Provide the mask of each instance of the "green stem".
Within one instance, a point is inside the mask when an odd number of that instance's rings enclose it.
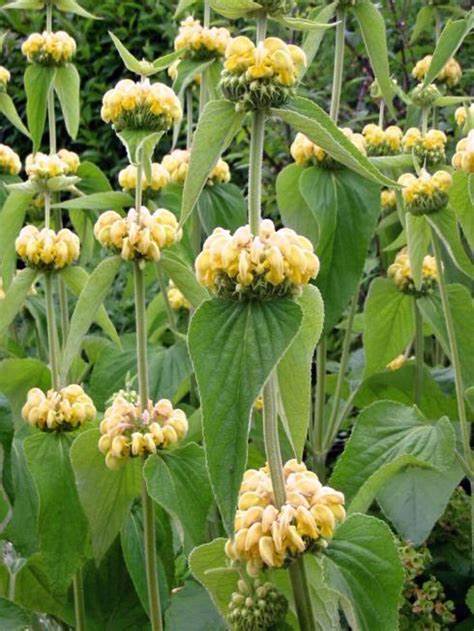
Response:
[[[85,631],[86,625],[84,593],[82,572],[79,568],[73,580],[74,610],[75,608],[75,631]]]
[[[324,433],[323,448],[325,453],[329,450],[336,434],[338,430],[337,423],[339,415],[340,401],[349,359],[350,350],[352,338],[352,332],[354,320],[357,311],[359,295],[359,286],[353,296],[351,302],[343,344],[340,364],[337,379],[331,415],[327,426]]]
[[[149,385],[147,359],[147,339],[146,316],[145,282],[144,273],[139,261],[135,261],[133,265],[134,273],[135,313],[136,319],[137,367],[139,390],[140,402],[143,410],[147,407],[149,395]]]
[[[323,336],[320,341],[316,353],[316,360],[317,364],[316,369],[316,393],[314,409],[313,428],[313,453],[315,457],[323,455],[323,438],[324,416],[325,394],[326,353],[326,340]]]
[[[164,300],[168,321],[169,326],[172,331],[176,331],[176,321],[175,314],[173,310],[169,301],[167,289],[163,270],[160,262],[158,262],[156,266],[158,282]]]
[[[304,560],[304,556],[299,556],[289,567],[289,571],[295,603],[298,620],[301,631],[311,631],[316,630],[314,615],[311,602],[311,598]]]
[[[45,285],[46,310],[48,338],[50,367],[52,379],[52,386],[54,390],[58,390],[60,388],[59,365],[59,348],[57,334],[55,312],[52,276],[51,272],[44,273]]]
[[[188,150],[191,149],[193,134],[193,96],[191,88],[187,88],[186,93],[186,111],[187,119],[186,142],[186,147]]]
[[[416,299],[413,299],[413,304],[415,324],[415,370],[414,393],[414,401],[416,405],[419,405],[421,400],[423,385],[424,357],[424,346],[423,323],[422,316],[417,304]]]
[[[330,108],[330,116],[337,125],[339,114],[341,95],[343,76],[344,57],[345,37],[346,16],[344,11],[338,11],[337,16],[338,23],[336,27],[334,65],[331,103]]]
[[[207,103],[209,95],[208,92],[208,72],[206,68],[202,73],[201,79],[199,105],[199,114],[201,115]],[[210,24],[211,12],[209,2],[208,0],[204,0],[203,26],[207,28]]]
[[[57,141],[56,128],[55,105],[54,88],[51,86],[48,93],[47,103],[48,115],[49,137],[50,150],[50,154],[54,154],[57,153]]]
[[[45,210],[44,219],[45,228],[48,229],[51,227],[51,196],[49,192],[45,192],[44,195]]]
[[[139,152],[138,159],[137,170],[137,174],[135,194],[135,209],[138,214],[140,214],[141,208],[143,204],[143,184],[142,180],[143,176],[143,165],[141,157],[141,152]]]
[[[421,113],[421,131],[423,135],[426,134],[428,127],[428,121],[429,117],[430,107],[423,107]]]
[[[263,157],[265,125],[266,114],[262,111],[258,110],[252,113],[252,124],[250,150],[249,172],[248,210],[250,227],[252,234],[257,235],[258,233],[261,215],[262,177]]]
[[[431,229],[433,248],[436,261],[438,280],[442,306],[446,327],[451,357],[451,363],[454,370],[456,396],[461,435],[465,459],[472,471],[473,464],[470,443],[470,429],[467,417],[464,396],[464,388],[458,349],[451,309],[449,303],[446,284],[443,267],[440,243],[438,237],[433,228]]]
[[[379,127],[383,128],[384,124],[384,123],[385,103],[383,99],[381,99],[379,107],[379,118],[378,123]]]
[[[156,540],[155,535],[155,517],[153,503],[152,499],[149,497],[145,481],[143,479],[142,490],[142,501],[143,517],[146,576],[149,600],[149,614],[152,631],[159,631],[163,630],[157,568]]]
[[[257,44],[263,41],[266,36],[268,23],[268,19],[266,13],[262,13],[257,19],[256,30],[256,40]]]
[[[53,7],[52,0],[48,0],[46,4],[46,30],[48,33],[53,31]]]

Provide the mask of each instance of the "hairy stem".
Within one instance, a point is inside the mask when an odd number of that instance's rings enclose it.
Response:
[[[59,365],[59,348],[56,325],[53,286],[52,272],[47,272],[44,274],[45,284],[46,312],[47,320],[48,341],[49,349],[49,358],[52,381],[52,386],[54,390],[58,390],[60,388]]]
[[[333,78],[331,104],[330,107],[330,116],[337,125],[339,114],[343,75],[344,58],[345,36],[346,16],[344,11],[338,11],[337,16],[338,23],[336,27],[336,33]]]
[[[267,16],[264,12],[262,15],[258,17],[256,27],[256,40],[257,44],[261,42],[265,39],[267,31],[268,21]]]
[[[378,123],[379,127],[383,128],[384,124],[384,123],[385,103],[383,99],[381,99],[379,107],[379,116]]]
[[[157,559],[155,537],[155,517],[153,503],[152,499],[149,497],[145,481],[143,481],[142,492],[142,502],[143,516],[145,556],[146,574],[149,602],[149,614],[152,631],[160,631],[163,629],[157,569]]]
[[[295,599],[295,603],[298,620],[301,630],[308,631],[316,630],[314,615],[311,602],[311,597],[309,589],[309,585],[306,573],[306,569],[304,563],[304,557],[300,555],[289,567],[289,571],[292,588]]]
[[[428,121],[429,117],[430,107],[423,107],[421,111],[421,130],[422,134],[426,134],[428,127]]]
[[[207,102],[209,97],[208,82],[208,72],[206,68],[202,73],[200,89],[199,108],[199,114],[201,115]],[[209,0],[204,0],[203,26],[207,28],[210,26],[211,12]]]
[[[134,273],[135,311],[136,322],[137,352],[137,367],[139,390],[140,401],[143,411],[148,404],[149,392],[149,385],[147,359],[147,340],[146,317],[145,283],[144,272],[139,262],[135,261],[133,265]]]
[[[263,111],[258,110],[252,113],[252,124],[250,149],[249,172],[248,209],[250,227],[251,231],[254,235],[258,234],[261,215],[262,177],[265,120],[266,116]]]
[[[75,608],[75,631],[85,631],[86,627],[86,623],[84,593],[83,583],[82,570],[78,570],[73,580],[74,610]]]
[[[326,351],[326,340],[323,336],[320,341],[316,353],[316,392],[314,409],[313,428],[313,452],[314,456],[320,457],[323,453],[324,416],[325,394]]]
[[[186,91],[186,112],[187,118],[186,141],[186,147],[189,151],[191,148],[193,136],[193,96],[191,88],[188,87]]]
[[[416,405],[420,404],[423,386],[424,354],[423,318],[417,304],[416,299],[413,299],[413,304],[415,324],[415,370],[414,393],[414,401]]]

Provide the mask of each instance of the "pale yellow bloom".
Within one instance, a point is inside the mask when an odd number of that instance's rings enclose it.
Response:
[[[397,205],[396,192],[392,189],[385,189],[381,191],[381,203],[382,209],[387,211],[396,209]]]
[[[44,228],[40,230],[35,225],[26,225],[21,231],[15,243],[17,253],[24,261],[30,267],[41,269],[61,269],[71,264],[79,258],[80,250],[80,242],[78,237],[68,229],[62,229],[57,233],[50,229]]]
[[[11,76],[9,70],[2,66],[0,66],[0,85],[4,88],[10,80]]]
[[[191,307],[191,305],[180,290],[176,287],[174,283],[170,279],[167,292],[168,300],[172,309],[178,311],[182,309],[189,310]]]
[[[467,173],[474,173],[474,129],[471,129],[466,137],[458,142],[456,147],[456,151],[452,159],[452,165],[457,170],[461,170]]]
[[[79,385],[74,384],[65,387],[58,391],[52,389],[44,393],[40,388],[33,388],[28,393],[27,400],[22,410],[23,420],[43,431],[68,431],[73,430],[96,418],[96,410],[92,401]]]
[[[395,155],[401,151],[401,144],[403,133],[401,129],[397,126],[390,126],[385,129],[375,124],[368,124],[363,128],[362,133],[365,140],[368,155],[378,156],[387,155]]]
[[[454,58],[450,58],[436,78],[436,82],[444,83],[448,86],[453,87],[459,83],[462,75],[462,71],[460,65]],[[412,76],[419,81],[423,81],[430,67],[432,59],[432,55],[427,55],[416,64],[412,71]]]
[[[177,37],[175,39],[174,46],[176,51],[182,50],[186,51],[185,56],[196,59],[205,59],[215,57],[222,57],[231,38],[229,31],[225,28],[209,27],[203,27],[199,21],[190,16],[181,22]]]
[[[391,371],[396,371],[403,367],[403,366],[406,362],[406,358],[404,354],[400,354],[387,364],[386,368]]]
[[[28,176],[32,180],[46,180],[55,177],[72,175],[76,173],[80,164],[79,156],[75,153],[62,148],[57,154],[50,155],[39,152],[30,155],[26,158],[25,165],[25,170]]]
[[[410,173],[404,174],[398,178],[398,182],[402,187],[402,193],[407,209],[413,214],[428,214],[436,211],[446,206],[449,190],[452,184],[452,176],[446,171],[440,170],[431,175],[423,169],[418,177]]]
[[[474,123],[474,103],[470,103],[469,107],[465,106],[461,106],[456,109],[455,114],[455,120],[458,127],[464,127],[469,117],[472,126]]]
[[[170,182],[170,177],[166,168],[161,163],[153,163],[151,166],[151,180],[147,179],[146,174],[142,171],[142,190],[146,191],[150,189],[153,191],[158,191],[165,187]],[[125,190],[132,190],[136,189],[137,181],[137,168],[134,164],[127,167],[120,171],[118,178],[120,186]]]
[[[394,262],[390,265],[387,271],[387,276],[393,280],[399,290],[410,294],[425,293],[432,288],[434,284],[438,281],[438,276],[435,258],[433,256],[427,255],[424,257],[422,267],[422,285],[419,291],[415,289],[409,257],[406,249],[402,249],[397,255]],[[390,363],[387,367],[392,369]]]
[[[314,143],[306,136],[302,133],[298,133],[290,148],[290,152],[296,164],[303,166],[307,166],[313,163],[328,167],[334,166],[335,162],[323,149]],[[340,130],[352,143],[361,153],[366,154],[366,143],[364,138],[360,133],[355,133],[349,128],[340,128]]]
[[[191,150],[186,150],[176,149],[162,159],[162,166],[167,170],[171,182],[179,184],[184,184],[188,173],[191,156]],[[222,159],[219,159],[216,165],[211,172],[207,181],[207,185],[211,185],[219,183],[226,183],[230,181],[231,177],[229,164]]]
[[[6,174],[13,175],[17,175],[20,171],[22,166],[21,161],[17,153],[10,148],[6,145],[0,143],[0,172]]]
[[[447,137],[445,133],[440,130],[434,129],[430,129],[424,134],[417,128],[410,128],[405,133],[402,139],[402,148],[404,152],[409,153],[414,152],[418,159],[422,162],[426,162],[429,164],[435,164],[445,160],[445,148],[447,141]]]
[[[44,31],[43,33],[32,33],[22,45],[22,51],[29,61],[43,65],[63,65],[70,62],[76,51],[76,43],[74,39],[64,31],[52,32],[48,32]]]

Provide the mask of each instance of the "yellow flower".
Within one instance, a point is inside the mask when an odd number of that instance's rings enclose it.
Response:
[[[176,149],[162,159],[162,166],[167,170],[171,182],[179,184],[184,184],[188,173],[191,154],[190,150],[184,150]],[[230,181],[231,177],[229,165],[223,160],[219,159],[216,165],[210,174],[207,183],[209,186],[217,183],[226,183]]]
[[[80,160],[77,154],[62,148],[57,154],[48,155],[40,152],[34,154],[30,154],[26,159],[25,164],[25,170],[28,176],[32,180],[47,180],[50,178],[75,174],[79,168]]]
[[[227,230],[217,227],[204,244],[203,250],[197,258],[195,264],[198,281],[218,294],[231,297],[236,295],[265,297],[290,294],[296,292],[319,272],[319,261],[309,240],[290,229],[284,228],[276,231],[272,220],[266,219],[261,222],[258,236],[251,235],[249,226],[240,227],[233,235]]]
[[[422,82],[428,71],[432,60],[432,55],[428,55],[423,58],[417,62],[412,71],[412,76],[420,82]]]
[[[170,279],[167,292],[168,300],[172,309],[176,311],[183,309],[188,310],[191,308],[191,304],[189,302],[178,288],[174,284]]]
[[[385,189],[381,191],[381,205],[383,210],[387,211],[396,209],[397,205],[396,192],[392,189]]]
[[[64,169],[64,175],[72,175],[76,174],[79,168],[80,164],[80,159],[78,155],[74,152],[64,149],[58,151],[57,155],[62,162],[66,165]]]
[[[133,207],[128,213],[126,217],[122,217],[116,211],[107,211],[100,216],[94,227],[94,235],[103,247],[119,252],[122,258],[127,261],[140,260],[159,261],[161,254],[161,249],[172,245],[181,239],[182,231],[174,214],[166,209],[158,209],[152,213],[143,205],[138,213]]]
[[[68,431],[73,430],[96,418],[96,410],[92,401],[84,392],[81,386],[74,384],[65,387],[58,391],[50,390],[45,394],[40,388],[32,388],[28,393],[26,402],[22,410],[23,419],[31,425],[36,427],[42,431]]]
[[[175,123],[179,122],[182,117],[182,108],[179,100],[173,90],[164,84],[160,83],[151,84],[147,78],[140,82],[134,82],[130,80],[123,80],[117,83],[114,89],[110,90],[104,95],[101,113],[102,118],[105,122],[112,123],[117,131],[125,129],[134,129],[156,131],[163,131],[168,129]]]
[[[188,421],[184,412],[179,409],[174,409],[171,402],[164,398],[154,404],[150,399],[144,411],[135,398],[118,393],[113,399],[112,403],[106,410],[103,419],[100,424],[101,437],[98,444],[99,449],[106,457],[105,461],[108,468],[116,469],[123,465],[129,457],[140,457],[155,453],[159,449],[168,448],[174,446],[187,435],[188,427]]]
[[[399,153],[401,148],[402,132],[398,126],[390,126],[385,129],[375,124],[368,124],[363,128],[362,133],[365,140],[368,155],[374,156],[389,155],[393,155]]]
[[[447,141],[447,137],[441,130],[431,129],[424,134],[417,128],[409,128],[402,139],[402,147],[404,152],[409,153],[414,152],[417,158],[422,162],[429,164],[436,164],[445,160],[445,148]]]
[[[6,145],[0,143],[0,172],[4,174],[16,175],[20,172],[21,168],[21,162],[18,154]]]
[[[1,66],[0,66],[0,87],[1,85],[4,89],[5,88],[11,77],[10,72],[5,67]]]
[[[400,354],[387,364],[386,368],[391,371],[396,371],[403,367],[403,366],[406,362],[406,357],[402,354]]]
[[[437,76],[436,81],[443,83],[450,87],[452,87],[458,84],[462,75],[462,71],[460,65],[454,58],[450,58]],[[416,64],[412,71],[412,76],[422,83],[430,67],[432,59],[432,55],[427,55]]]
[[[158,191],[165,187],[169,183],[170,179],[169,173],[163,165],[159,163],[153,163],[151,166],[151,178],[149,181],[143,171],[142,176],[142,190],[146,191],[150,189],[153,191]],[[134,164],[127,167],[120,171],[118,178],[120,186],[125,190],[132,190],[136,189],[137,181],[137,168]]]
[[[17,253],[24,261],[26,265],[34,268],[50,270],[54,269],[58,270],[70,265],[79,258],[80,250],[80,242],[78,237],[68,229],[62,229],[57,233],[50,229],[44,228],[40,230],[35,225],[27,225],[21,231],[15,243]]]
[[[207,27],[203,27],[199,21],[190,16],[182,21],[179,30],[178,35],[175,39],[174,46],[176,51],[182,50],[186,50],[185,57],[193,59],[206,59],[218,57],[222,57],[231,38],[229,31],[225,28]]]
[[[458,142],[456,147],[456,151],[452,159],[452,165],[457,170],[461,170],[467,173],[474,173],[474,129],[471,129],[466,137]]]
[[[458,107],[455,112],[455,120],[458,127],[464,127],[469,120],[469,127],[474,126],[474,104],[471,103],[469,107],[465,106]]]
[[[430,292],[438,280],[438,276],[435,258],[427,254],[423,259],[422,272],[422,285],[420,289],[416,291],[412,275],[412,271],[408,254],[406,249],[402,249],[397,255],[394,262],[390,265],[387,271],[387,276],[392,279],[400,291],[413,295],[422,295]],[[399,368],[393,368],[392,364],[396,365],[397,358],[386,367],[392,370]]]
[[[64,31],[52,32],[48,32],[44,31],[43,33],[32,33],[22,45],[22,51],[29,61],[43,65],[51,65],[60,66],[70,62],[76,51],[76,43],[74,39]]]
[[[263,567],[282,567],[287,560],[305,552],[311,545],[318,544],[324,547],[333,534],[336,525],[344,520],[345,515],[343,494],[329,487],[323,486],[315,473],[307,470],[305,464],[290,459],[282,468],[285,482],[286,501],[280,509],[275,506],[271,479],[268,465],[258,470],[250,469],[245,472],[239,494],[238,509],[235,516],[233,537],[227,541],[225,548],[226,555],[234,562],[246,563],[247,572],[251,575],[257,575]]]
[[[298,133],[290,148],[290,152],[296,163],[301,166],[306,166],[310,164],[320,165],[329,168],[334,168],[337,164],[323,149],[314,143],[302,133]],[[361,153],[366,154],[366,143],[364,138],[360,133],[355,133],[349,128],[340,128],[340,130],[352,143]]]

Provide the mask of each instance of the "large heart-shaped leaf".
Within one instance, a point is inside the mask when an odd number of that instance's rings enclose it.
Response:
[[[278,174],[276,182],[276,193],[278,206],[285,226],[292,228],[299,234],[308,237],[316,248],[319,238],[319,224],[317,219],[311,208],[307,204],[301,192],[300,185],[300,180],[306,169],[296,164],[291,164],[286,167]]]
[[[231,531],[233,522],[237,495],[246,463],[250,413],[254,402],[268,378],[298,332],[302,318],[301,308],[292,300],[284,299],[259,302],[253,301],[245,302],[214,299],[201,304],[192,319],[189,334],[189,346],[201,398],[206,455],[212,486],[226,526]]]
[[[217,227],[227,228],[233,232],[238,228],[247,222],[247,208],[244,196],[239,188],[235,184],[228,183],[226,184],[218,184],[206,187],[201,194],[197,206],[201,224],[208,235]]]

